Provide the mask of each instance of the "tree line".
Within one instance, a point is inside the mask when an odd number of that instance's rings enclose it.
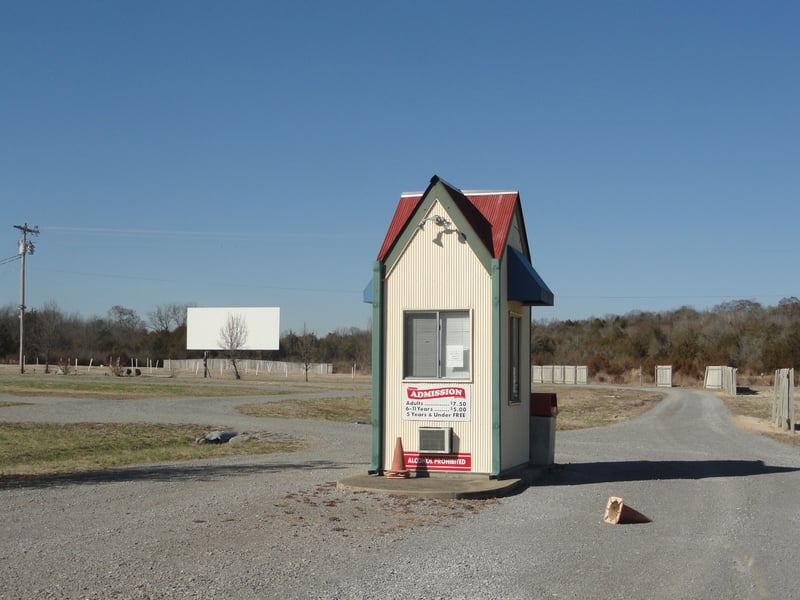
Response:
[[[26,311],[24,325],[24,351],[26,364],[40,363],[46,370],[59,363],[102,364],[116,363],[126,365],[133,359],[144,365],[147,361],[163,363],[165,359],[202,358],[203,352],[186,350],[186,319],[188,304],[167,304],[158,306],[143,317],[133,309],[118,305],[111,307],[105,316],[84,317],[76,314],[67,314],[52,301],[39,308]],[[289,330],[281,334],[279,351],[241,351],[239,357],[277,361],[331,363],[336,371],[350,373],[354,366],[361,372],[368,371],[371,357],[371,331],[353,327],[332,332],[322,337],[305,330],[299,333]],[[19,307],[8,305],[0,308],[0,361],[10,364],[19,362]]]
[[[686,307],[664,312],[635,312],[581,320],[533,320],[531,337],[531,364],[587,365],[591,376],[603,375],[613,380],[632,370],[653,373],[657,364],[671,364],[674,372],[693,378],[702,378],[706,365],[726,365],[736,367],[742,375],[768,374],[779,368],[800,368],[800,300],[789,296],[770,308],[749,300],[736,300],[720,304],[705,312]],[[158,306],[144,317],[132,309],[115,305],[103,316],[84,317],[65,313],[52,301],[25,314],[25,352],[27,364],[53,365],[60,362],[106,364],[110,360],[130,365],[131,359],[164,363],[165,359],[202,358],[202,351],[186,351],[186,304],[169,304]],[[307,331],[281,333],[279,351],[242,351],[239,357],[279,361],[332,363],[336,372],[350,372],[354,365],[360,373],[369,372],[371,357],[371,330],[352,327],[331,332],[322,337]],[[0,362],[17,363],[19,355],[19,313],[16,306],[0,307]]]
[[[672,365],[673,371],[691,378],[702,378],[707,365],[723,365],[736,367],[742,375],[772,374],[776,368],[800,368],[800,301],[795,297],[781,299],[777,306],[767,307],[751,300],[736,300],[720,304],[703,312],[688,307],[662,312],[632,312],[624,315],[573,321],[533,321],[531,351],[533,365],[587,365],[590,376],[607,375],[610,380],[619,379],[627,372],[641,369],[646,373],[653,373],[656,365]]]

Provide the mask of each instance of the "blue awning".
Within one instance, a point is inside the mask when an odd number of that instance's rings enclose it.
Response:
[[[516,301],[528,306],[554,306],[554,295],[524,255],[513,247],[507,246],[508,264],[508,300]]]
[[[373,280],[371,280],[365,288],[364,287],[362,298],[364,303],[372,304],[373,300]]]

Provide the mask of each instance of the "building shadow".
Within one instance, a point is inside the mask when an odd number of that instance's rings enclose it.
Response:
[[[291,463],[271,463],[236,465],[201,465],[181,464],[137,466],[121,468],[92,470],[75,473],[34,476],[22,476],[6,475],[0,476],[0,489],[21,488],[42,488],[75,485],[94,485],[98,484],[140,481],[188,482],[209,481],[225,478],[290,470],[341,470],[354,465],[322,460],[316,460],[307,462]]]
[[[538,481],[535,485],[577,485],[614,482],[682,479],[689,480],[730,477],[743,477],[800,471],[796,467],[769,466],[758,460],[749,461],[743,460],[657,461],[637,460],[637,461],[572,463],[554,465],[543,478]]]

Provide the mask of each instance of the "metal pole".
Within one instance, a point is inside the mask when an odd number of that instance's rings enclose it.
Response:
[[[21,259],[20,284],[20,313],[19,317],[20,321],[19,346],[19,355],[20,373],[24,375],[24,324],[25,302],[25,259],[27,252],[26,243],[26,238],[27,224],[23,229],[23,237],[20,245]]]
[[[17,225],[13,226],[22,231],[22,239],[20,242],[19,250],[21,257],[20,286],[20,311],[19,320],[20,318],[19,353],[20,373],[24,374],[25,370],[24,365],[24,326],[25,304],[25,262],[27,254],[33,254],[34,248],[32,242],[27,242],[27,233],[39,235],[39,230],[37,225],[30,229],[26,223],[21,226]]]

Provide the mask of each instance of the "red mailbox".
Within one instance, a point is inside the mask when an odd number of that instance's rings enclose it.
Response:
[[[557,394],[553,393],[530,393],[530,416],[543,417],[552,417],[556,416],[558,412],[557,401]]]

